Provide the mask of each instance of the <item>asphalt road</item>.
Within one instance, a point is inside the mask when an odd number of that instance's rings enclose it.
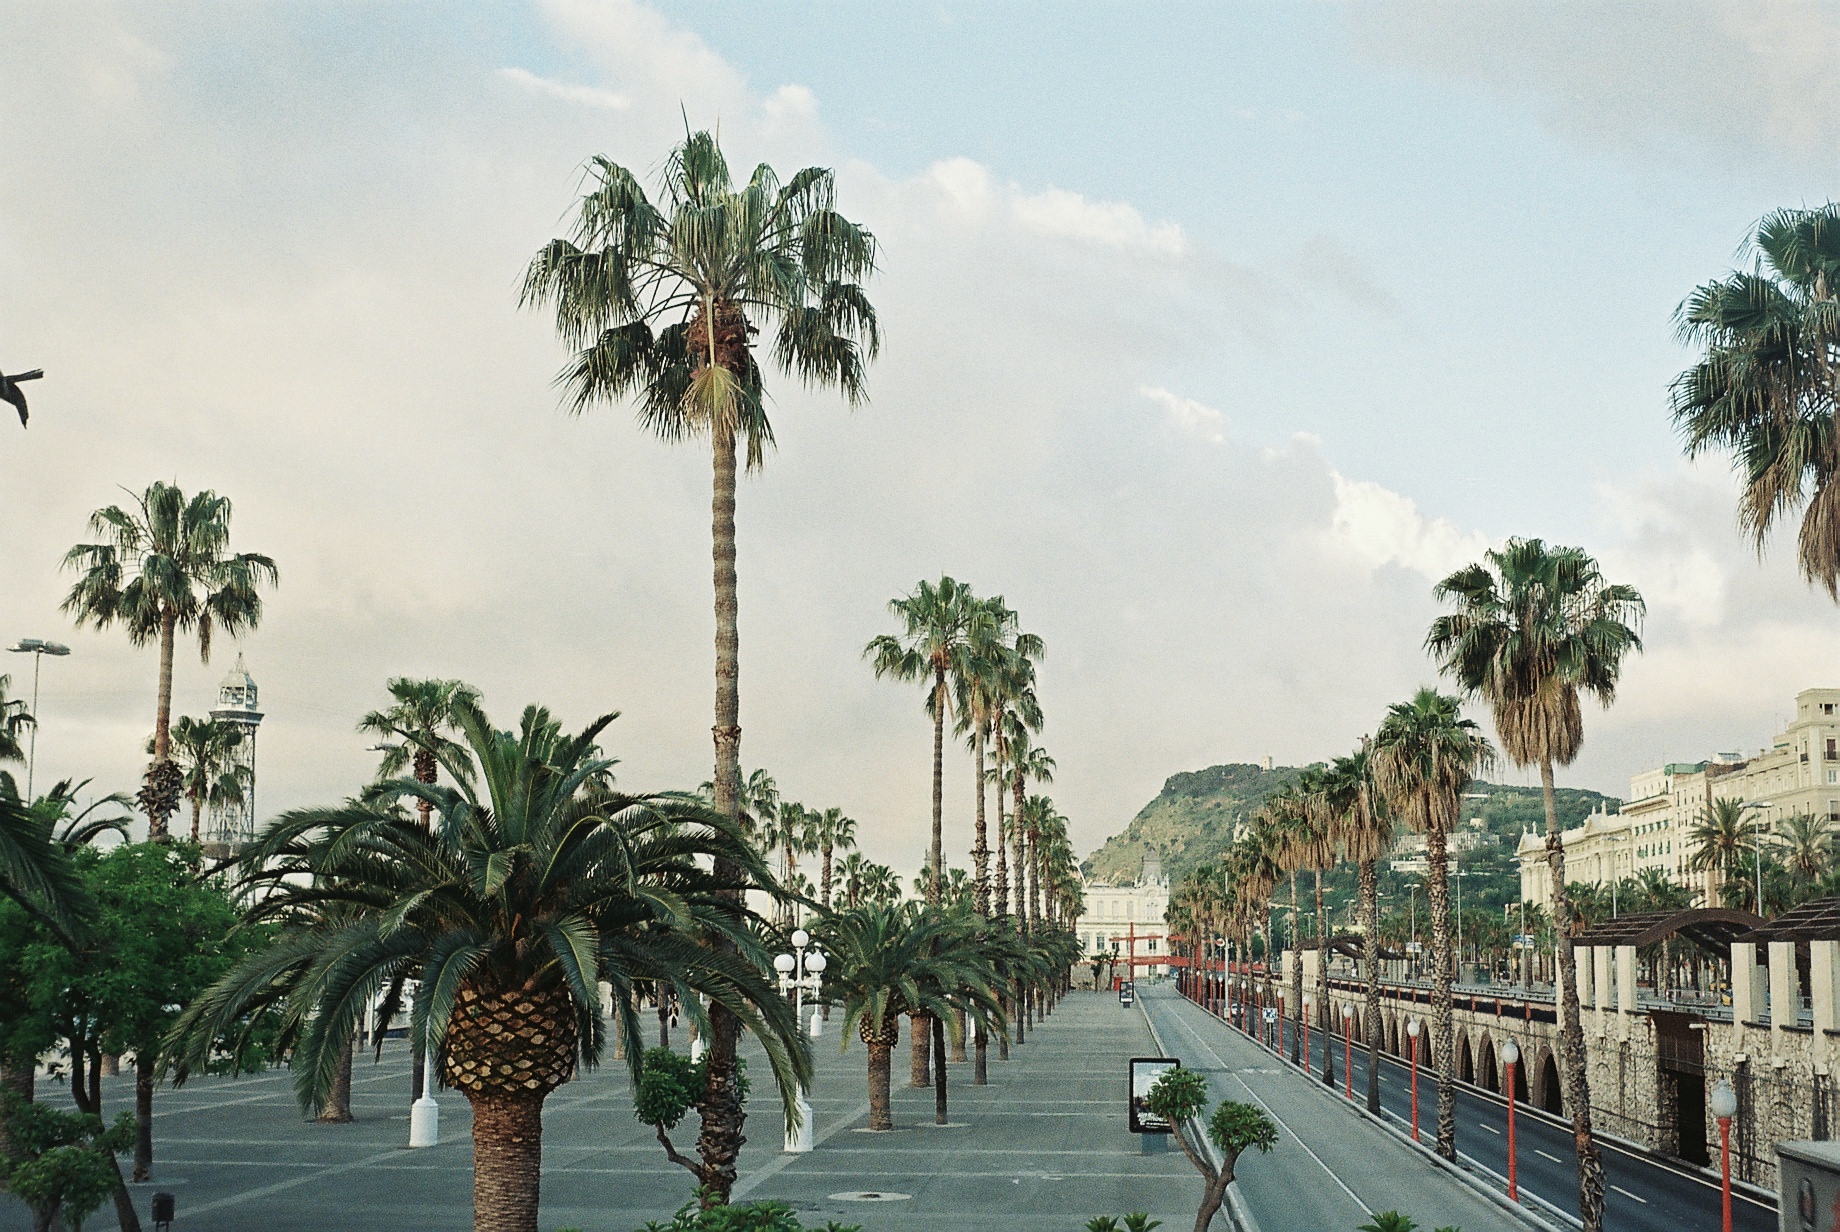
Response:
[[[1606,1226],[1616,1232],[1679,1232],[1683,1229],[1717,1229],[1720,1225],[1720,1193],[1716,1181],[1603,1141],[1602,1147],[1606,1176]],[[1517,1104],[1517,1181],[1523,1192],[1531,1192],[1567,1213],[1577,1210],[1577,1164],[1570,1130],[1529,1111]],[[1457,1142],[1458,1150],[1505,1177],[1507,1165],[1506,1110],[1503,1101],[1459,1084],[1457,1102]],[[1407,1123],[1411,1113],[1410,1066],[1382,1052],[1381,1090],[1382,1106]],[[1734,1232],[1776,1232],[1779,1223],[1775,1207],[1733,1191]],[[1425,1140],[1434,1141],[1437,1091],[1435,1073],[1421,1064],[1419,1075],[1420,1129]],[[1358,1041],[1353,1051],[1355,1101],[1365,1106],[1366,1056]],[[1333,1046],[1337,1091],[1346,1091],[1343,1044],[1338,1036]],[[1191,1004],[1195,1015],[1214,1024],[1217,1030],[1251,1043],[1241,1032]],[[1320,1075],[1323,1055],[1320,1032],[1311,1031],[1312,1071]],[[1288,1030],[1282,1067],[1299,1081],[1303,1075],[1288,1063]]]

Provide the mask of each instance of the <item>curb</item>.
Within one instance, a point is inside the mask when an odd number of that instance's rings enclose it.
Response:
[[[1260,1226],[1246,1207],[1238,1192],[1238,1180],[1227,1187],[1223,1207],[1235,1232],[1262,1232]],[[1190,1126],[1201,1149],[1218,1168],[1220,1161],[1213,1145],[1201,1129],[1191,1121]],[[1140,997],[1136,1003],[1160,1053],[1168,1056],[1168,1052]]]
[[[1476,1194],[1539,1232],[1569,1232],[1583,1226],[1579,1220],[1564,1213],[1536,1195],[1527,1192],[1522,1203],[1511,1202],[1503,1192],[1473,1173],[1479,1171],[1497,1179],[1505,1190],[1505,1179],[1459,1151],[1460,1164],[1447,1160],[1386,1120],[1376,1118],[1358,1103],[1354,1104],[1318,1083],[1307,1083],[1309,1087],[1339,1106],[1350,1110],[1359,1118],[1376,1126],[1431,1162]],[[1248,1036],[1248,1041],[1288,1065],[1282,1055]],[[1540,1214],[1529,1209],[1525,1199],[1530,1199],[1540,1207]],[[1152,1034],[1162,1049],[1160,1037],[1151,1023]],[[1563,1221],[1556,1224],[1545,1216],[1549,1213]],[[1257,1232],[1254,1227],[1241,1232]],[[1146,1008],[1145,1019],[1150,1023]]]

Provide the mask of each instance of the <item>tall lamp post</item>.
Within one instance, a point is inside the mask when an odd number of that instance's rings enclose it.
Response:
[[[1730,1145],[1730,1123],[1737,1110],[1736,1093],[1728,1082],[1720,1080],[1710,1095],[1710,1109],[1719,1126],[1721,1145],[1721,1203],[1723,1232],[1732,1232]]]
[[[69,646],[41,639],[22,639],[7,649],[14,653],[31,653],[34,657],[34,671],[32,701],[30,715],[31,723],[30,744],[28,756],[28,789],[26,795],[28,801],[32,800],[35,768],[36,733],[38,729],[39,695],[39,679],[43,656],[49,654],[55,657],[64,657],[70,654]]]
[[[781,994],[791,993],[795,1003],[795,1022],[803,1019],[803,993],[809,988],[817,998],[821,987],[821,976],[827,965],[827,960],[821,951],[810,949],[811,938],[805,929],[793,930],[790,939],[794,951],[776,956],[774,962]],[[794,1101],[798,1116],[798,1126],[787,1128],[783,1150],[788,1153],[808,1153],[813,1147],[812,1109],[807,1088],[801,1086]],[[815,1012],[810,1027],[811,1038],[820,1038],[822,1024],[821,1015]]]
[[[1408,1039],[1409,1062],[1411,1074],[1411,1132],[1414,1142],[1419,1141],[1418,1064],[1416,1044],[1421,1032],[1421,1021],[1416,1017],[1409,1020],[1406,1028]]]
[[[1346,1090],[1346,1096],[1352,1103],[1352,1066],[1351,1059],[1352,1037],[1352,1027],[1354,1012],[1352,1004],[1344,1003],[1340,1009],[1344,1028],[1344,1070]]]
[[[1754,862],[1755,884],[1754,911],[1760,916],[1765,915],[1762,895],[1761,858],[1761,840],[1763,829],[1763,812],[1773,806],[1769,800],[1750,802],[1745,806],[1745,810],[1758,810],[1752,820],[1754,844]]]
[[[1507,1103],[1507,1195],[1510,1201],[1518,1202],[1515,1106],[1516,1092],[1515,1081],[1517,1064],[1520,1059],[1520,1051],[1517,1044],[1512,1038],[1503,1043],[1500,1055],[1505,1067]]]
[[[1300,1020],[1302,1027],[1302,1045],[1301,1052],[1303,1068],[1306,1075],[1310,1072],[1310,1065],[1309,1024],[1313,1009],[1313,996],[1305,994],[1302,1005],[1303,1013]]]
[[[409,1147],[414,1148],[431,1147],[439,1144],[439,1107],[434,1095],[436,1084],[435,1049],[423,1048],[422,1094],[412,1103]]]

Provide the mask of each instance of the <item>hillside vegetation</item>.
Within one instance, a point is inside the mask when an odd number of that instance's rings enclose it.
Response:
[[[1268,770],[1255,764],[1230,763],[1170,776],[1156,798],[1144,806],[1122,832],[1111,837],[1082,866],[1090,877],[1115,883],[1135,881],[1147,850],[1159,852],[1165,873],[1175,882],[1191,868],[1218,857],[1232,840],[1235,827],[1249,820],[1269,794],[1295,781],[1299,767],[1278,767]],[[1485,829],[1501,838],[1504,857],[1524,829],[1544,833],[1544,816],[1538,788],[1476,782],[1461,814],[1465,823],[1480,817]],[[1615,811],[1621,801],[1587,789],[1559,788],[1556,795],[1560,819],[1567,828],[1578,825],[1596,807]]]

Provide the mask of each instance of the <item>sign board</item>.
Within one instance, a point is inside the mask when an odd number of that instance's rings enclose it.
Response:
[[[1132,1058],[1129,1063],[1130,1069],[1129,1128],[1132,1133],[1166,1134],[1172,1131],[1166,1120],[1152,1113],[1144,1106],[1150,1090],[1163,1074],[1181,1066],[1178,1058]]]
[[[1275,1023],[1278,1017],[1276,1009],[1272,1007],[1266,1007],[1263,1011],[1263,1019],[1265,1023],[1270,1024]]]
[[[1134,980],[1124,980],[1119,983],[1119,999],[1121,1006],[1129,1006],[1134,1004],[1135,997]]]

